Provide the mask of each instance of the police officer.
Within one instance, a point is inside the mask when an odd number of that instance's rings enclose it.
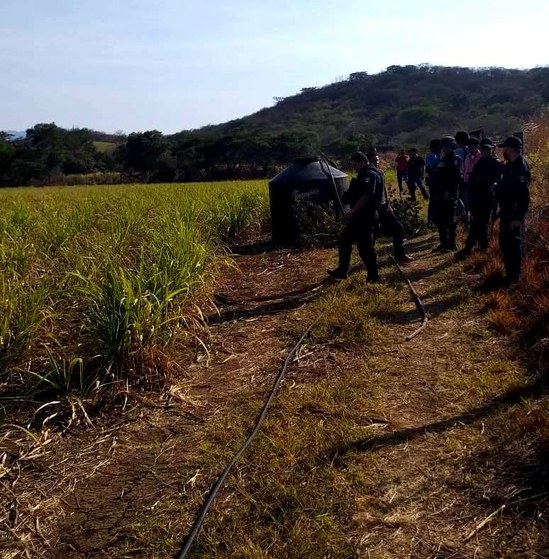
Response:
[[[383,191],[383,197],[380,205],[379,214],[379,225],[388,233],[392,236],[395,259],[400,263],[406,263],[414,260],[414,258],[405,254],[404,241],[405,230],[403,225],[394,213],[389,201],[384,173],[379,167],[379,156],[376,147],[370,147],[367,153],[370,166],[376,169],[380,177]]]
[[[351,182],[349,189],[343,195],[342,202],[349,205],[351,209],[344,217],[346,224],[340,236],[338,253],[339,259],[338,267],[327,272],[330,276],[337,279],[345,279],[348,274],[353,244],[356,243],[359,253],[367,272],[367,280],[372,283],[379,281],[379,275],[375,245],[375,230],[377,222],[379,209],[383,196],[383,189],[379,173],[369,165],[368,157],[363,152],[356,152],[351,158],[351,165],[358,175]]]
[[[494,202],[494,187],[502,172],[502,164],[493,153],[495,146],[490,138],[484,138],[480,143],[480,158],[475,164],[469,177],[468,185],[469,205],[471,220],[468,237],[464,248],[455,254],[456,259],[462,260],[469,256],[473,248],[478,243],[482,252],[487,250],[489,241],[488,234],[489,222]]]
[[[525,234],[524,223],[530,200],[529,187],[531,175],[529,166],[521,154],[522,142],[518,137],[511,136],[497,146],[503,148],[503,156],[506,161],[495,189],[495,197],[499,213],[500,224],[499,243],[504,262],[506,275],[504,279],[504,284],[510,285],[519,281],[522,262],[524,255],[524,241]]]
[[[461,159],[454,152],[456,144],[454,138],[449,135],[441,139],[442,153],[436,168],[432,172],[430,180],[431,199],[429,213],[433,222],[438,229],[440,240],[440,245],[434,249],[434,252],[447,252],[456,249],[456,227],[455,214],[458,191],[462,178],[462,168]]]

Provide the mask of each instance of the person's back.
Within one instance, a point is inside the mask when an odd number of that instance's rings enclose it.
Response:
[[[445,252],[456,248],[456,224],[455,219],[456,201],[458,193],[458,188],[462,178],[460,158],[454,154],[454,140],[450,135],[441,139],[442,149],[442,155],[432,176],[430,215],[439,232],[440,245],[433,250]]]
[[[490,217],[493,211],[494,187],[502,172],[502,166],[500,161],[493,153],[494,146],[490,138],[485,138],[479,143],[480,157],[474,166],[469,176],[468,189],[470,216],[470,226],[465,246],[454,255],[457,260],[462,260],[469,256],[474,248],[478,244],[481,251],[486,251],[489,243],[489,225]]]
[[[431,177],[431,196],[435,199],[456,199],[462,176],[461,171],[461,159],[450,151],[449,153],[443,153],[439,159],[437,166]]]
[[[481,157],[476,163],[469,179],[469,193],[471,206],[487,203],[491,205],[494,197],[494,187],[500,176],[503,169],[503,165],[499,159],[494,155],[491,154],[485,157]]]
[[[497,184],[495,190],[496,201],[500,210],[500,218],[502,222],[509,223],[516,219],[523,221],[529,205],[529,186],[531,178],[531,172],[528,164],[521,154],[515,160],[509,161],[503,166],[500,179]]]
[[[408,173],[409,177],[413,177],[415,178],[422,177],[425,165],[424,159],[415,151],[410,158],[408,165]]]
[[[396,169],[401,172],[405,172],[408,168],[409,156],[405,154],[406,153],[402,150],[397,156],[395,160],[396,164]]]
[[[408,169],[409,157],[404,150],[401,150],[395,160],[396,164],[397,177],[397,181],[400,194],[402,197],[403,191],[403,181],[408,181]]]

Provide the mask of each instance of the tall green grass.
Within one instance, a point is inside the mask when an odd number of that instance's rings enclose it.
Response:
[[[62,378],[72,378],[69,388],[76,385],[73,375],[59,375],[59,363],[78,363],[79,370],[114,373],[117,379],[140,373],[134,369],[141,353],[158,348],[164,355],[192,321],[201,315],[194,302],[204,300],[219,270],[228,263],[226,245],[262,234],[269,224],[268,193],[265,181],[219,183],[144,185],[4,189],[0,194],[3,211],[0,216],[0,312],[0,393],[12,395],[37,378],[57,378],[50,386],[65,395]]]

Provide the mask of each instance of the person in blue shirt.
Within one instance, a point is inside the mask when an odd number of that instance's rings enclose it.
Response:
[[[431,140],[429,147],[429,151],[425,159],[425,183],[429,191],[429,197],[431,192],[431,184],[432,180],[431,178],[438,164],[441,154],[441,142],[439,138]],[[432,206],[431,202],[429,202],[428,211],[428,221],[432,223],[432,218],[431,214]]]

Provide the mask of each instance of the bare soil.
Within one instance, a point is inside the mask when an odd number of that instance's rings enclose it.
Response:
[[[295,391],[370,370],[360,418],[354,417],[355,437],[331,447],[319,459],[344,476],[357,469],[367,470],[370,482],[351,495],[347,539],[352,552],[321,554],[317,557],[427,558],[474,557],[549,557],[546,496],[528,501],[528,484],[514,460],[512,442],[497,445],[500,421],[515,422],[516,407],[530,397],[533,410],[544,397],[544,387],[532,380],[524,356],[508,339],[487,334],[480,295],[470,295],[478,278],[452,263],[451,255],[432,255],[433,239],[425,238],[409,243],[416,260],[405,269],[431,315],[426,330],[408,343],[403,339],[419,325],[419,314],[411,301],[385,321],[384,342],[364,352],[326,345],[315,347],[296,364],[284,385]],[[276,375],[291,341],[288,324],[305,327],[312,305],[326,286],[325,269],[334,264],[335,250],[267,250],[234,256],[239,269],[228,270],[220,282],[216,312],[211,313],[209,339],[192,363],[182,363],[166,390],[130,394],[127,404],[93,420],[94,428],[79,428],[62,436],[52,435],[44,453],[22,468],[17,478],[5,481],[5,517],[0,529],[0,556],[76,559],[107,557],[171,557],[179,546],[199,504],[199,498],[212,482],[210,466],[201,466],[202,456],[214,453],[209,426],[220,421],[238,405],[255,409]],[[146,525],[161,509],[162,520],[148,540],[135,537],[136,527]],[[304,414],[328,417],[333,412],[307,404],[301,408],[290,428]],[[382,274],[387,282],[402,284],[397,271],[386,264]],[[288,550],[268,557],[302,557]],[[226,550],[210,556],[239,556]],[[229,514],[221,504],[215,513]]]

